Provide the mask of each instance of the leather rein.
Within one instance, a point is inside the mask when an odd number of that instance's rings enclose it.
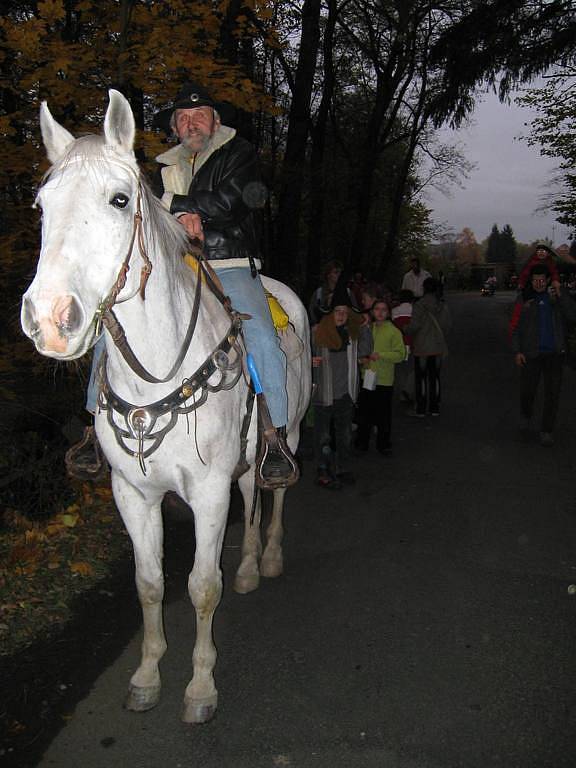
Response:
[[[221,291],[208,266],[198,257],[197,280],[188,328],[177,357],[166,376],[159,378],[150,373],[137,358],[126,339],[125,332],[112,309],[126,283],[131,259],[136,241],[143,261],[138,292],[145,301],[145,288],[152,270],[152,264],[148,256],[143,231],[143,220],[141,208],[141,184],[138,178],[137,202],[130,244],[113,287],[96,311],[95,328],[98,336],[101,325],[105,327],[128,366],[140,378],[152,384],[164,383],[173,379],[180,368],[190,347],[197,323],[201,302],[202,284],[204,280],[226,310],[231,321],[225,336],[212,353],[192,375],[183,379],[182,384],[162,399],[146,406],[133,405],[119,397],[111,388],[106,371],[106,354],[102,356],[99,373],[101,385],[98,401],[99,409],[107,412],[108,421],[121,448],[130,455],[138,458],[141,470],[146,475],[145,460],[157,449],[176,422],[179,414],[187,414],[195,410],[205,402],[209,393],[233,388],[242,374],[242,350],[239,340],[242,324],[242,316],[231,310],[229,299]],[[221,380],[211,385],[207,381],[219,371]],[[168,417],[167,424],[156,429],[158,419],[163,416]],[[128,439],[137,441],[137,450],[133,450],[125,443]],[[114,412],[124,419],[124,427],[115,422]],[[235,360],[230,364],[229,355],[231,351],[235,352]],[[191,397],[194,402],[186,404]],[[152,443],[145,447],[147,441]]]
[[[164,383],[171,380],[179,369],[186,355],[193,337],[199,313],[201,292],[202,277],[199,270],[192,311],[186,334],[177,357],[169,372],[163,378],[159,378],[150,373],[137,358],[130,346],[126,338],[125,332],[112,309],[117,300],[118,295],[125,286],[135,242],[137,238],[139,251],[144,263],[141,270],[139,293],[142,299],[145,300],[145,290],[147,282],[152,271],[152,266],[146,250],[142,228],[143,219],[141,209],[141,185],[138,181],[137,203],[131,239],[126,256],[122,264],[117,278],[109,294],[100,304],[96,313],[96,336],[101,323],[108,330],[115,345],[132,371],[138,376],[149,383]]]

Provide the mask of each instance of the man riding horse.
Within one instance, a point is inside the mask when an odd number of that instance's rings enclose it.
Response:
[[[288,409],[286,387],[286,358],[275,330],[266,296],[258,272],[260,267],[258,227],[259,214],[268,194],[261,180],[257,155],[252,145],[236,134],[235,129],[222,124],[219,112],[225,106],[215,101],[202,86],[191,82],[184,85],[172,104],[155,116],[155,124],[181,142],[156,158],[161,167],[154,188],[155,193],[186,230],[190,238],[201,241],[204,258],[214,270],[235,311],[249,316],[243,321],[243,334],[247,350],[252,355],[261,380],[275,434],[258,473],[264,487],[281,487],[291,485],[297,478],[294,461],[286,441],[286,428]],[[97,384],[93,366],[87,408],[96,402],[95,391]],[[81,455],[69,456],[71,464],[82,462]]]

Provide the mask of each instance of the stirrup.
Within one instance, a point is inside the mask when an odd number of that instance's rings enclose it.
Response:
[[[263,430],[261,434],[261,448],[256,463],[255,481],[258,487],[269,490],[288,487],[296,483],[300,476],[299,468],[287,444],[284,428]]]
[[[255,467],[255,483],[259,488],[272,490],[287,487],[296,483],[300,475],[298,466],[286,442],[286,427],[276,428],[273,424],[253,356],[248,352],[246,359],[247,366],[258,404],[258,421],[259,443],[260,447]]]
[[[92,480],[99,479],[105,472],[107,468],[107,463],[103,455],[98,441],[93,426],[89,426],[84,429],[84,433],[82,439],[66,451],[64,460],[68,475],[73,478],[81,480]]]

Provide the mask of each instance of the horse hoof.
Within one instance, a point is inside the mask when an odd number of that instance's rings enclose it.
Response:
[[[127,710],[138,712],[144,712],[149,710],[156,706],[160,698],[160,686],[153,686],[141,687],[130,685],[127,697],[124,705]]]
[[[236,592],[240,594],[246,594],[257,589],[259,585],[260,578],[258,573],[255,574],[243,575],[236,574],[233,587]]]
[[[185,698],[182,714],[182,721],[191,724],[200,724],[208,722],[213,718],[216,712],[217,704],[217,693],[213,696],[205,699],[194,700]]]
[[[283,559],[270,559],[262,558],[260,565],[260,569],[261,575],[267,578],[275,578],[283,574]]]

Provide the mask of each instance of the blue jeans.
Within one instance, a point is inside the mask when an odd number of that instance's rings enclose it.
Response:
[[[243,334],[247,349],[253,356],[260,378],[274,427],[286,426],[288,414],[286,385],[287,362],[272,320],[268,304],[260,277],[253,278],[249,269],[244,267],[236,267],[220,269],[212,262],[214,268],[222,284],[225,293],[230,299],[233,307],[236,311],[251,315],[251,319],[243,321]]]
[[[99,363],[102,355],[105,349],[105,343],[104,334],[101,334],[93,348],[93,353],[90,376],[88,384],[85,409],[93,415],[96,413],[98,393],[97,376]]]
[[[261,381],[273,424],[278,428],[287,424],[286,357],[280,347],[280,342],[274,327],[268,304],[260,278],[252,278],[249,268],[235,267],[226,269],[216,269],[226,295],[230,297],[234,309],[242,313],[250,314],[252,318],[243,322],[243,333],[247,349],[253,356]],[[98,388],[96,378],[98,364],[105,347],[103,334],[98,340],[94,348],[91,372],[87,392],[86,409],[94,415],[97,405]]]

